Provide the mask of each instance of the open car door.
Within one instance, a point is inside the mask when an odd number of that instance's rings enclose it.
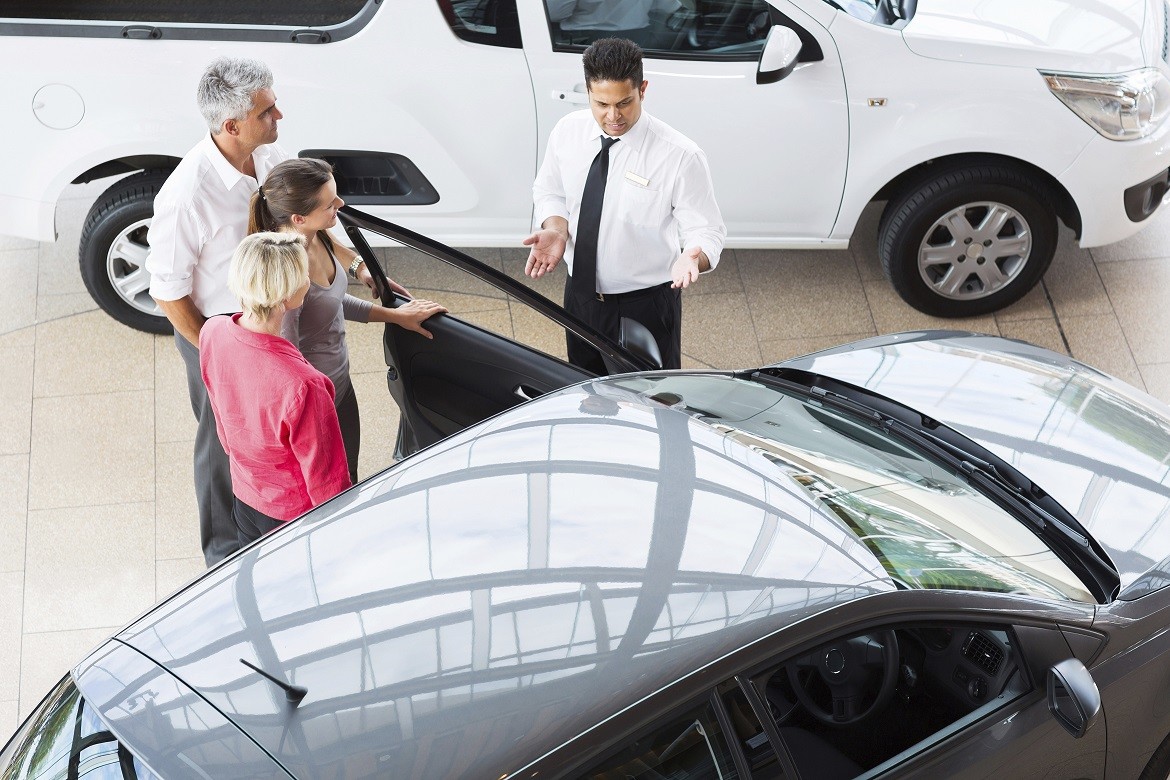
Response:
[[[506,274],[501,250],[487,250],[495,255],[484,262],[409,230],[345,206],[339,214],[356,251],[362,255],[380,287],[382,304],[388,307],[402,306],[408,300],[389,291],[387,274],[420,298],[430,298],[448,307],[452,313],[433,316],[423,326],[433,334],[433,339],[388,323],[383,338],[389,391],[402,412],[395,457],[404,457],[506,409],[549,392],[593,377],[592,373],[569,364],[565,359],[565,330],[570,331],[598,349],[610,373],[658,369],[652,337],[638,323],[623,321],[623,340],[630,348],[615,343],[564,311],[562,307],[523,282],[523,261],[512,258]],[[557,273],[542,286],[548,292],[564,278]]]

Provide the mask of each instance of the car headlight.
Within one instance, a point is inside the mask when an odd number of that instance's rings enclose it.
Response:
[[[1140,138],[1153,133],[1170,112],[1170,82],[1156,68],[1145,68],[1129,73],[1113,76],[1082,76],[1041,72],[1050,90],[1073,111],[1102,135],[1113,140],[1130,140]]]

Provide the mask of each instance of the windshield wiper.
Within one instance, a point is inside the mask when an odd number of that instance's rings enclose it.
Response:
[[[860,410],[863,416],[873,420],[890,433],[927,449],[937,458],[957,468],[971,479],[979,481],[984,488],[1006,495],[1023,508],[1025,518],[1041,532],[1047,532],[1051,525],[1064,537],[1087,549],[1091,548],[1088,538],[1054,516],[1034,501],[1027,487],[1018,484],[1000,472],[994,464],[970,453],[960,447],[918,427],[910,425],[864,404],[820,387],[812,387],[813,395],[850,411]]]

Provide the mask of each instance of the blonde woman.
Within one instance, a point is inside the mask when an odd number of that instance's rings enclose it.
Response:
[[[309,287],[308,259],[303,239],[297,234],[265,232],[247,236],[236,249],[229,268],[228,287],[241,303],[242,313],[212,317],[204,324],[199,337],[200,366],[216,420],[218,434],[229,459],[234,498],[233,511],[241,547],[348,488],[351,482],[334,402],[334,388],[331,380],[311,365],[294,345],[280,335],[284,315],[302,305]]]
[[[431,338],[431,333],[420,324],[435,314],[447,311],[443,306],[427,300],[413,300],[395,308],[383,307],[348,294],[346,274],[356,277],[363,262],[354,251],[333,241],[327,231],[337,223],[337,210],[345,204],[339,197],[330,164],[316,158],[289,159],[274,167],[251,202],[249,231],[284,231],[302,236],[308,251],[310,287],[303,306],[286,314],[281,333],[300,349],[310,363],[333,381],[336,392],[336,406],[349,464],[351,480],[356,481],[360,438],[360,422],[358,405],[349,374],[349,360],[345,337],[345,321],[392,323]],[[393,291],[409,298],[407,290],[391,281]]]

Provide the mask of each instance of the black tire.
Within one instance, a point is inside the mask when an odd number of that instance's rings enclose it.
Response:
[[[140,284],[128,284],[125,292],[115,285],[115,278],[123,283],[140,282],[145,271],[143,264],[149,246],[146,241],[147,228],[152,217],[154,199],[169,174],[170,170],[148,170],[121,179],[101,194],[88,213],[81,235],[79,246],[79,262],[81,275],[87,289],[97,304],[116,320],[138,330],[158,334],[169,334],[173,332],[171,324],[153,302],[145,289],[139,290]],[[134,251],[124,253],[111,252],[116,242]]]
[[[1046,193],[1021,172],[1010,167],[989,165],[943,171],[909,189],[899,198],[891,200],[884,211],[879,228],[878,252],[886,275],[900,297],[920,312],[940,317],[969,317],[996,311],[1022,298],[1043,277],[1056,251],[1057,215]],[[1005,220],[998,232],[992,227],[1001,217]],[[953,229],[940,223],[949,215]]]

